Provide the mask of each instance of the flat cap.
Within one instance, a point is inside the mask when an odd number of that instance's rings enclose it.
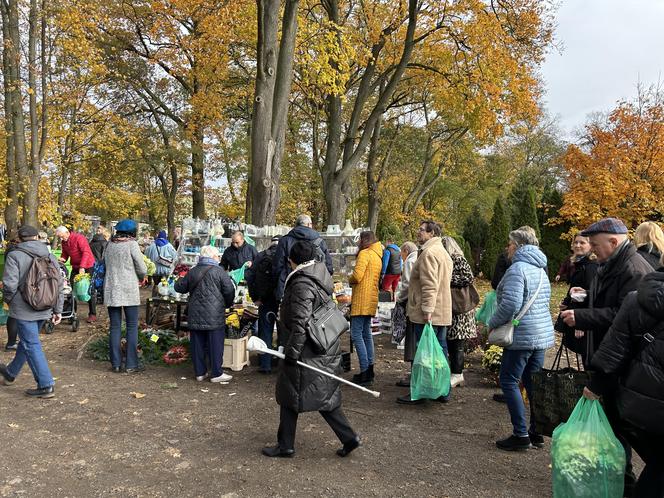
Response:
[[[616,234],[627,234],[628,230],[623,221],[617,218],[604,218],[590,225],[589,227],[582,231],[580,235],[584,236],[588,236],[601,233]]]
[[[38,229],[30,225],[24,225],[19,228],[18,233],[19,238],[23,239],[25,238],[34,237],[38,237],[39,233]]]

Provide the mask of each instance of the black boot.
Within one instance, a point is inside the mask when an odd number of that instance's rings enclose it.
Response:
[[[375,376],[374,373],[374,366],[372,363],[368,368],[368,372],[370,380],[373,381]]]
[[[372,380],[369,374],[369,369],[366,370],[361,372],[360,373],[353,376],[352,381],[353,383],[361,385],[368,385],[372,384]]]

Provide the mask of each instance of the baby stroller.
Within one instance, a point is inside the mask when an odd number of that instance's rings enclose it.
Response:
[[[78,330],[80,323],[77,314],[77,301],[73,295],[73,291],[68,278],[66,267],[62,264],[59,265],[60,272],[64,282],[63,292],[64,296],[63,308],[61,317],[63,321],[68,319],[72,332],[74,332]],[[53,334],[55,326],[52,321],[49,320],[44,323],[42,331],[47,334]]]

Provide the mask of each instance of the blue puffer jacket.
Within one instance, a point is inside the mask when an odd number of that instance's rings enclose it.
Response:
[[[497,289],[497,309],[489,321],[488,328],[495,328],[512,320],[520,311],[537,289],[543,270],[547,264],[547,258],[538,247],[531,245],[526,245],[519,248],[514,254],[511,265],[500,282]],[[513,345],[506,349],[517,350],[525,350],[546,349],[554,346],[554,338],[553,325],[549,307],[551,290],[548,278],[544,273],[541,289],[535,301],[514,331]]]

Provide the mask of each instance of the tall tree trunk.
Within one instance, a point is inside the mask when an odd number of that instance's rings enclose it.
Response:
[[[377,228],[379,211],[380,211],[381,199],[378,192],[379,186],[379,179],[376,171],[378,159],[378,149],[380,142],[382,120],[382,116],[377,122],[373,132],[370,144],[367,165],[366,181],[367,185],[368,207],[367,226],[375,233]]]
[[[375,100],[370,99],[376,85],[376,62],[387,40],[398,26],[390,26],[384,29],[379,40],[372,48],[372,55],[360,80],[349,121],[344,127],[344,138],[342,142],[342,118],[340,97],[328,96],[328,120],[327,153],[322,174],[325,195],[328,208],[328,224],[343,224],[349,200],[348,193],[351,175],[363,157],[369,145],[375,126],[387,107],[406,69],[416,43],[415,34],[418,13],[423,4],[417,0],[408,0],[408,21],[405,38],[399,61],[391,73],[380,76],[380,90]],[[339,24],[339,15],[338,0],[326,0],[323,4],[332,23]],[[343,149],[332,154],[331,148]],[[372,108],[367,108],[370,102],[375,102]],[[362,117],[368,114],[363,122]]]
[[[191,137],[190,141],[191,147],[191,172],[192,194],[192,216],[195,218],[206,219],[205,203],[204,160],[204,151],[203,147],[204,139],[204,134],[202,128],[195,126],[191,133]]]
[[[2,16],[3,48],[3,62],[2,69],[3,73],[4,113],[4,125],[6,136],[6,156],[5,161],[7,180],[7,203],[4,210],[4,217],[8,239],[15,237],[17,233],[18,225],[19,184],[16,171],[12,111],[13,113],[11,86],[12,78],[10,69],[11,63],[11,44],[10,35],[8,27],[9,21],[9,13],[4,3],[1,8]]]
[[[257,0],[258,39],[257,46],[257,70],[251,132],[251,166],[249,196],[251,200],[251,220],[254,225],[274,224],[280,199],[279,183],[281,172],[281,161],[284,153],[287,118],[292,77],[292,71],[297,25],[297,13],[300,0],[286,0],[281,25],[281,39],[278,32],[280,4],[280,0]]]

